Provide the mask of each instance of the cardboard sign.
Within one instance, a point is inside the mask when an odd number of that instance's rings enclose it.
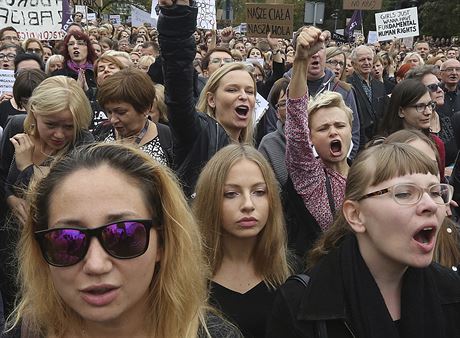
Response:
[[[343,35],[335,32],[332,32],[331,37],[331,39],[337,42],[342,43],[346,43],[348,42],[347,38]]]
[[[4,93],[12,93],[13,91],[13,86],[15,81],[14,72],[13,70],[0,70],[0,96]]]
[[[370,31],[368,32],[367,43],[372,44],[376,42],[378,42],[378,35],[376,31]]]
[[[379,41],[391,40],[397,38],[404,38],[419,35],[419,29],[418,20],[417,7],[413,7],[404,9],[380,13],[376,13],[375,16],[378,38]]]
[[[293,5],[285,4],[246,4],[246,8],[247,36],[254,37],[266,37],[270,31],[273,37],[292,38],[293,30],[293,20],[294,18]]]
[[[269,107],[269,103],[258,93],[257,92],[255,106],[253,114],[253,117],[254,125],[257,125],[260,120],[264,115],[268,109]]]
[[[131,19],[132,25],[136,27],[144,25],[144,23],[150,23],[152,27],[156,27],[157,25],[157,20],[151,17],[151,13],[146,12],[136,7],[131,5]]]
[[[382,0],[344,0],[343,3],[343,9],[346,10],[378,10],[382,8]]]
[[[61,32],[62,12],[62,0],[48,0],[36,1],[0,0],[0,27],[12,26],[18,31],[20,40],[25,40],[32,37],[41,40],[57,40],[62,39],[65,35]]]
[[[110,14],[109,16],[109,20],[111,24],[121,24],[121,16],[117,14]]]
[[[207,29],[211,29],[216,30],[217,28],[216,11],[215,0],[197,0],[196,4],[198,8],[197,23],[197,28]]]

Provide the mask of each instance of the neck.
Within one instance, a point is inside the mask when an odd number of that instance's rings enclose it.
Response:
[[[367,82],[370,82],[370,74],[356,73]]]
[[[223,244],[223,255],[226,261],[236,263],[244,264],[248,264],[252,263],[253,259],[253,253],[258,237],[244,238],[239,238],[225,234],[224,234],[222,238]]]
[[[453,92],[457,90],[457,84],[449,84],[445,83],[444,85],[447,90],[448,91],[449,91]]]
[[[77,65],[82,66],[80,65],[85,65],[87,63],[87,59],[80,61],[72,61],[75,62]]]
[[[241,129],[230,129],[224,128],[229,136],[230,136],[231,140],[235,143],[239,143],[240,142],[239,139],[241,133]]]
[[[144,337],[148,336],[142,321],[138,318],[143,318],[141,313],[136,312],[138,311],[133,311],[142,317],[136,318],[128,315],[130,317],[130,321],[126,320],[119,322],[118,320],[114,320],[109,323],[89,322],[90,321],[85,322],[84,329],[79,332],[76,332],[78,337],[81,331],[83,337],[105,338],[118,337]]]
[[[332,169],[337,172],[341,174],[342,176],[347,177],[349,169],[349,166],[347,162],[347,158],[345,158],[345,159],[339,162],[331,162],[325,163],[328,168]]]

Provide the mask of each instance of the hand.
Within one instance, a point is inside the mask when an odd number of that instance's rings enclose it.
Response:
[[[4,101],[5,101],[9,100],[13,98],[13,94],[9,92],[7,92],[3,93],[0,97],[0,103]]]
[[[78,84],[85,92],[88,91],[89,88],[87,83],[86,80],[85,72],[82,68],[81,70],[80,68],[77,81]]]
[[[279,50],[278,38],[273,38],[271,37],[271,33],[270,31],[267,35],[267,41],[272,51],[276,51]]]
[[[234,34],[233,29],[232,27],[225,27],[221,32],[221,41],[224,43],[229,43],[232,39]]]
[[[27,203],[24,199],[11,195],[6,200],[8,205],[20,223],[20,224],[24,226],[26,222],[27,218],[28,211],[28,207]]]
[[[315,54],[324,47],[324,44],[327,38],[327,33],[323,34],[318,28],[311,26],[309,27],[304,27],[300,33],[297,37],[295,59],[298,60],[308,60]]]
[[[22,171],[29,166],[33,164],[34,144],[28,135],[23,133],[14,135],[10,140],[13,145],[15,149],[15,155],[16,165],[18,170]]]

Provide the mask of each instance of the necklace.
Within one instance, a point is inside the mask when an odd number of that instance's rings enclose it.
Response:
[[[141,131],[139,133],[136,137],[134,141],[135,143],[139,145],[143,137],[144,137],[148,130],[149,124],[149,120],[147,119],[145,124]]]

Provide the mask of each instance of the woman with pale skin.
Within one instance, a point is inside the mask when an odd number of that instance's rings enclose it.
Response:
[[[330,47],[326,49],[326,66],[333,71],[337,79],[344,81],[346,80],[345,68],[347,60],[344,52],[342,52],[339,48],[335,47]]]
[[[345,69],[345,73],[346,77],[348,77],[352,75],[354,71],[354,69],[350,58],[348,57],[347,57]]]
[[[281,203],[278,192],[277,183],[271,168],[263,156],[251,146],[234,144],[222,149],[213,156],[201,172],[196,188],[196,197],[193,202],[193,210],[198,221],[205,245],[205,256],[211,267],[212,273],[210,284],[210,303],[222,311],[226,317],[239,327],[245,337],[265,338],[266,318],[273,301],[274,291],[287,277],[289,272],[286,255],[285,228],[283,223]]]
[[[407,56],[403,59],[402,64],[410,64],[412,68],[415,67],[419,66],[424,65],[424,62],[422,58],[418,53],[414,52],[406,55]]]
[[[21,240],[20,251],[20,279],[22,283],[22,298],[8,324],[9,332],[24,337],[130,337],[241,338],[236,328],[225,322],[206,306],[207,295],[206,286],[207,267],[202,256],[199,231],[178,184],[170,172],[142,152],[127,146],[110,144],[97,144],[78,149],[65,156],[50,169],[50,173],[36,185],[31,194],[30,216]]]
[[[45,72],[48,76],[49,75],[55,71],[63,68],[64,58],[62,55],[52,55],[48,60],[45,65]]]
[[[23,44],[23,48],[26,52],[27,53],[31,53],[39,55],[42,59],[44,53],[43,46],[40,40],[33,38],[28,38]]]
[[[164,75],[166,99],[168,103],[168,118],[174,141],[176,172],[183,183],[186,196],[190,197],[194,192],[195,184],[201,169],[212,156],[222,147],[232,142],[251,142],[252,136],[252,116],[255,105],[256,89],[256,83],[251,73],[243,64],[235,63],[226,64],[212,74],[201,93],[196,110],[193,104],[194,99],[193,84],[194,69],[193,62],[196,52],[195,43],[193,35],[195,29],[189,31],[187,27],[196,26],[196,21],[193,14],[196,8],[188,7],[189,3],[184,0],[178,0],[177,5],[187,13],[177,21],[174,12],[163,15],[157,26],[165,71]],[[173,3],[169,0],[159,3],[167,6]]]
[[[304,285],[294,278],[283,285],[278,293],[269,322],[267,337],[318,337],[323,332],[333,332],[339,337],[364,337],[368,338],[387,337],[457,337],[460,333],[456,320],[460,314],[460,302],[457,296],[460,291],[460,277],[455,273],[432,262],[439,231],[446,215],[446,209],[452,197],[453,189],[451,185],[440,183],[437,165],[422,152],[407,144],[395,143],[375,145],[359,153],[349,172],[344,201],[338,218],[331,228],[318,242],[310,254],[308,273],[309,279]]]
[[[383,75],[384,68],[382,59],[378,55],[374,56],[373,65],[373,67],[371,73],[374,79],[383,83],[384,82]]]
[[[291,80],[287,94],[287,105],[285,129],[286,141],[286,165],[290,178],[292,189],[288,189],[288,198],[293,199],[299,196],[303,202],[303,206],[312,217],[308,227],[316,235],[305,236],[305,240],[301,241],[294,231],[288,231],[290,246],[294,246],[298,256],[303,256],[318,234],[327,229],[332,222],[335,209],[341,207],[349,167],[347,157],[351,143],[352,111],[345,104],[340,94],[328,91],[316,96],[313,101],[308,97],[307,78],[307,69],[311,57],[324,47],[324,41],[328,36],[312,26],[301,30],[296,40],[297,45]],[[313,152],[313,146],[320,157],[316,158]],[[303,231],[302,227],[298,227],[297,231]],[[294,225],[289,223],[294,230]]]

